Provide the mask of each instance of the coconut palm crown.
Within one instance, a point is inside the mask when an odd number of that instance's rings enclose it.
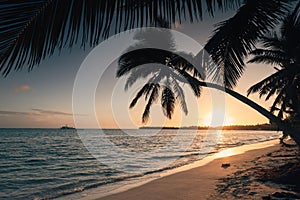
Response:
[[[172,118],[176,103],[179,103],[181,108],[186,115],[188,114],[188,110],[182,85],[183,80],[188,80],[189,77],[193,77],[202,80],[205,78],[204,68],[196,68],[190,63],[194,58],[194,55],[176,51],[174,38],[168,28],[170,28],[167,22],[163,18],[158,18],[157,22],[161,28],[140,30],[134,37],[136,43],[129,47],[125,53],[120,57],[118,62],[119,66],[116,76],[118,77],[127,76],[125,87],[125,91],[140,79],[148,79],[144,85],[137,93],[130,104],[130,108],[134,107],[140,98],[144,96],[146,103],[142,117],[142,122],[144,123],[148,121],[150,114],[150,107],[157,101],[159,97],[164,115],[170,119]],[[201,86],[193,83],[189,81],[189,85],[196,96],[199,97],[201,93]]]
[[[283,22],[279,31],[275,31],[264,37],[261,39],[262,48],[258,48],[250,53],[254,56],[248,63],[263,63],[273,65],[275,66],[276,72],[249,88],[248,95],[252,93],[259,93],[260,97],[265,96],[265,100],[269,100],[272,96],[276,96],[270,111],[273,112],[277,112],[277,115],[283,119],[284,115],[288,116],[292,114],[295,117],[300,119],[300,42],[300,21],[299,14],[300,3],[298,3],[293,12],[287,15]]]

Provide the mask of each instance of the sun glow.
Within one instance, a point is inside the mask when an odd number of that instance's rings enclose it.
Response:
[[[220,126],[226,126],[233,125],[235,121],[235,120],[232,116],[228,115],[225,111],[217,110],[218,111],[213,111],[206,115],[204,118],[203,122],[205,126],[209,126],[213,127]]]

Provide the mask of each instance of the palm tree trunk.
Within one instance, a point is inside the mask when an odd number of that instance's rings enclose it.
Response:
[[[290,126],[286,123],[282,121],[279,117],[277,117],[267,110],[251,100],[240,94],[232,90],[216,84],[212,83],[205,82],[199,81],[195,79],[192,79],[191,81],[203,87],[206,87],[216,89],[224,92],[239,100],[240,101],[254,109],[261,114],[267,118],[272,122],[276,124],[279,128],[281,130],[289,134],[290,136],[297,144],[300,148],[300,134],[297,134],[298,130]]]

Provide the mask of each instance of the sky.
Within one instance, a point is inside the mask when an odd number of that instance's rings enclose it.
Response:
[[[125,78],[118,79],[114,76],[117,68],[116,58],[110,65],[106,65],[101,61],[97,60],[93,61],[103,72],[103,76],[99,77],[96,86],[92,85],[92,76],[84,82],[84,91],[75,97],[77,80],[82,68],[88,64],[93,56],[114,57],[116,52],[123,46],[134,43],[134,40],[119,40],[115,38],[103,42],[102,47],[83,49],[76,45],[71,49],[63,49],[60,54],[56,53],[52,56],[43,60],[39,66],[28,72],[25,65],[23,70],[10,73],[7,78],[0,77],[0,91],[1,95],[0,106],[0,128],[57,128],[65,124],[82,128],[136,128],[140,126],[196,126],[219,125],[219,121],[215,119],[220,115],[222,121],[225,114],[225,125],[234,124],[239,125],[269,123],[267,119],[252,109],[233,98],[223,93],[207,89],[203,90],[201,97],[197,99],[185,84],[184,88],[189,113],[185,117],[178,105],[172,120],[165,119],[158,101],[151,110],[150,119],[147,124],[143,124],[141,118],[143,111],[144,102],[140,101],[134,109],[128,109],[130,101],[145,81],[141,80],[127,91],[124,90]],[[214,18],[205,16],[203,21],[192,24],[188,22],[176,25],[175,30],[196,41],[201,45],[205,44],[212,32],[216,23],[228,19],[234,12],[217,13]],[[273,67],[267,65],[247,64],[246,71],[234,90],[244,95],[249,87],[274,72]],[[271,106],[272,99],[266,102],[255,94],[248,97],[267,109]],[[89,100],[81,101],[80,105],[75,104],[78,99],[88,98],[84,95],[86,91],[92,90],[94,86],[93,102]],[[196,49],[184,40],[181,45],[188,49]],[[216,99],[221,99],[222,105],[216,105]],[[120,41],[117,45],[109,41]]]

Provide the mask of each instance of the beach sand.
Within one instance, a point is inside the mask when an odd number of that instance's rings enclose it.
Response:
[[[281,166],[284,166],[288,163],[294,163],[297,161],[296,157],[297,151],[293,148],[281,147],[279,144],[274,146],[261,149],[248,151],[245,153],[238,155],[225,157],[216,159],[206,165],[167,176],[153,181],[127,191],[101,198],[101,200],[141,199],[147,200],[184,199],[260,199],[280,199],[280,194],[283,198],[296,199],[296,192],[289,191],[291,186],[277,184],[270,182],[265,182],[267,173]],[[222,164],[231,164],[226,168],[222,167]],[[280,174],[274,174],[275,177]],[[300,177],[293,177],[296,179]]]
[[[186,200],[213,199],[300,199],[300,181],[299,152],[297,147],[283,147],[278,144],[270,146],[271,142],[267,147],[257,146],[261,149],[250,150],[243,153],[243,147],[234,148],[220,153],[203,165],[197,167],[161,177],[139,186],[120,192],[103,197],[103,195],[95,193],[79,198],[82,199],[116,200]],[[228,156],[229,154],[238,154],[239,155]]]

